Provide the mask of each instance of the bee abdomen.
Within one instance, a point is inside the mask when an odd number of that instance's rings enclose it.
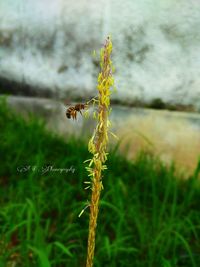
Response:
[[[69,120],[71,118],[71,114],[68,112],[66,112],[66,115]]]

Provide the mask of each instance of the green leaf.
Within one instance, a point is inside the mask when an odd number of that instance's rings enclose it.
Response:
[[[39,260],[39,267],[51,267],[51,265],[48,258],[46,254],[43,250],[40,250],[34,247],[30,246],[28,247],[38,256]]]
[[[68,248],[61,243],[57,241],[53,243],[56,245],[54,246],[57,246],[59,248],[66,254],[70,257],[73,257],[73,255],[70,251],[69,248]]]

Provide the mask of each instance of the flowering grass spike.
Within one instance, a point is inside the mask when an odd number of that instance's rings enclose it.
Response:
[[[102,182],[102,171],[108,167],[105,164],[107,157],[108,131],[109,126],[111,125],[108,117],[110,113],[110,98],[111,92],[110,88],[114,85],[114,80],[112,74],[113,69],[112,64],[111,58],[112,46],[111,38],[107,37],[104,45],[100,52],[100,64],[101,70],[98,76],[98,83],[97,87],[98,93],[98,111],[95,115],[97,121],[97,125],[95,129],[92,137],[89,141],[88,148],[89,152],[93,155],[92,159],[88,160],[89,164],[86,168],[89,173],[90,181],[92,192],[90,206],[90,213],[89,230],[88,243],[87,260],[86,267],[92,267],[93,265],[94,254],[95,246],[95,237],[99,207],[100,194],[103,187]]]

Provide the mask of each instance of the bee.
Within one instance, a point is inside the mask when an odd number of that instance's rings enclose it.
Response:
[[[86,108],[86,104],[77,104],[74,106],[70,106],[66,111],[66,115],[68,119],[73,118],[71,119],[76,119],[77,117],[77,112],[80,112],[81,116],[82,114],[81,110],[85,109]]]

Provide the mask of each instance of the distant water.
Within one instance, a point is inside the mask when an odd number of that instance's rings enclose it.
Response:
[[[113,97],[130,103],[137,100],[147,102],[159,97],[166,102],[188,104],[192,104],[200,109],[200,2],[196,0],[114,0],[100,0],[96,1],[90,0],[58,0],[54,1],[44,0],[0,0],[0,77],[6,77],[13,80],[56,91],[61,95],[77,95],[82,97],[86,94],[95,94],[96,76],[98,72],[98,59],[92,56],[92,50],[99,50],[107,34],[112,34],[114,48],[113,59],[116,70],[115,74],[118,91]]]

